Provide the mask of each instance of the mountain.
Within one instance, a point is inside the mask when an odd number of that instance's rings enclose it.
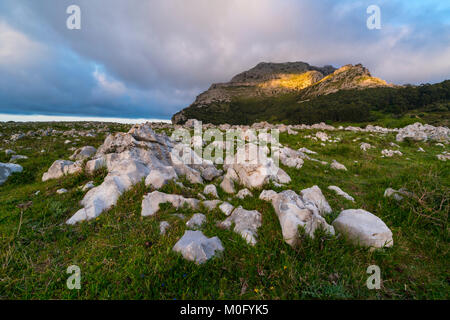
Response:
[[[253,122],[262,121],[292,123],[305,123],[317,121],[353,121],[360,122],[373,120],[374,111],[386,110],[399,113],[437,102],[448,102],[447,83],[432,92],[432,100],[422,97],[424,93],[429,96],[424,90],[411,86],[401,86],[390,84],[383,80],[372,76],[368,69],[360,64],[353,65],[349,64],[337,69],[331,66],[317,67],[304,62],[270,63],[262,62],[251,69],[234,76],[229,82],[213,84],[208,90],[200,94],[192,104],[172,117],[172,123],[181,124],[192,118],[215,124],[225,123],[236,124],[249,124]],[[418,95],[419,99],[410,98]]]

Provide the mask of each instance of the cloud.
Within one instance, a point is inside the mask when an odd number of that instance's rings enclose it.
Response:
[[[71,114],[75,109],[78,114],[129,117],[167,117],[191,103],[200,92],[208,88],[211,83],[227,81],[235,74],[252,67],[261,61],[305,61],[315,65],[361,63],[367,66],[374,75],[395,83],[437,82],[448,78],[450,71],[450,5],[439,1],[420,1],[380,0],[375,2],[382,8],[382,30],[368,30],[366,26],[366,9],[373,1],[328,0],[318,1],[272,0],[127,0],[45,0],[25,2],[3,0],[0,4],[0,69],[0,112],[46,113]],[[80,5],[82,14],[82,30],[68,30],[66,26],[66,8],[73,4]]]

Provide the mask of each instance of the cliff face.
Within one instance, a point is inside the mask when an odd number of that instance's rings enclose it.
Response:
[[[289,93],[298,93],[301,101],[321,95],[325,95],[341,90],[386,86],[390,86],[385,81],[371,76],[370,72],[361,65],[347,65],[339,69],[329,66],[320,67],[312,66],[304,62],[268,63],[263,62],[251,69],[234,76],[229,82],[213,84],[208,90],[200,94],[189,107],[179,112],[172,117],[172,122],[178,124],[184,123],[187,119],[184,110],[192,108],[203,108],[213,106],[216,111],[222,107],[226,111],[226,105],[235,99],[261,98],[278,96]]]

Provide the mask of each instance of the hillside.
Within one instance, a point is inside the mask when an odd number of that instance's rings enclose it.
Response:
[[[0,187],[0,299],[166,299],[288,300],[297,299],[449,299],[448,267],[449,255],[448,226],[450,171],[448,166],[450,133],[440,128],[414,126],[403,132],[416,138],[409,140],[398,139],[399,131],[380,128],[335,128],[321,125],[287,127],[280,124],[280,144],[290,157],[282,160],[280,168],[291,180],[281,185],[268,180],[263,186],[248,188],[239,177],[231,191],[224,184],[231,170],[211,180],[193,181],[194,175],[180,177],[160,187],[146,183],[154,170],[146,171],[144,164],[165,159],[166,142],[176,128],[172,125],[151,123],[134,126],[108,123],[0,123],[1,140],[0,166],[21,166],[21,172],[12,173]],[[327,208],[323,216],[313,215],[326,226],[334,226],[342,213],[351,209],[364,209],[392,232],[393,246],[375,250],[349,241],[337,227],[335,236],[318,229],[312,239],[299,223],[298,211],[308,190],[317,192],[322,208]],[[200,214],[206,218],[196,231],[211,239],[219,239],[224,250],[202,264],[193,263],[172,248],[193,228],[189,222]],[[78,172],[65,175],[60,171],[49,170],[61,159],[71,159],[89,146],[100,152],[84,159]],[[150,195],[201,202],[197,208],[168,203],[157,205],[160,210],[153,215],[143,214],[145,197]],[[92,199],[100,206],[106,201],[115,205],[88,221],[81,221],[73,225],[66,223]],[[253,215],[242,219],[250,229],[254,215],[262,217],[258,228],[251,227],[257,244],[249,244],[241,230],[223,224],[242,212]],[[88,165],[107,149],[122,165],[90,171]],[[380,290],[369,290],[366,285],[369,265],[380,265],[383,281]],[[73,265],[81,267],[80,290],[69,290],[67,268]],[[285,222],[294,224],[295,246],[285,237]],[[287,208],[288,219],[281,220],[279,208]],[[49,171],[59,174],[45,181],[41,178]],[[119,198],[115,182],[125,182]],[[222,204],[235,208],[232,214],[222,211]],[[280,204],[275,206],[266,196],[272,194]],[[250,165],[247,172],[265,172]],[[294,195],[295,204],[283,195]],[[336,161],[346,168],[336,167]],[[216,193],[206,193],[211,187]],[[344,191],[347,198],[335,190]],[[216,169],[225,170],[219,163]]]
[[[254,68],[236,76],[228,83],[214,84],[205,92],[199,95],[193,104],[173,116],[173,123],[180,124],[191,118],[215,124],[225,123],[236,124],[251,124],[258,121],[281,122],[288,124],[327,122],[371,122],[387,118],[411,117],[416,120],[422,118],[427,122],[447,125],[450,96],[450,80],[431,85],[411,86],[401,86],[390,84],[383,80],[372,76],[368,70],[360,64],[344,66],[338,69],[328,66],[320,68],[302,62],[281,64],[259,64]]]

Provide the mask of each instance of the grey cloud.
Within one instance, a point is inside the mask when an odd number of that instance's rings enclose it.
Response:
[[[37,74],[41,73],[42,83],[55,88],[54,103],[59,99],[67,103],[71,95],[89,97],[84,100],[78,97],[74,103],[99,113],[119,113],[131,101],[135,113],[157,114],[165,117],[190,103],[198,93],[214,82],[228,81],[233,75],[262,61],[304,61],[317,65],[331,64],[338,66],[349,63],[363,63],[377,76],[396,83],[412,83],[441,81],[450,75],[450,27],[444,15],[450,11],[449,6],[423,5],[416,1],[378,1],[382,9],[382,30],[372,31],[366,28],[366,8],[374,1],[338,1],[332,0],[314,1],[276,0],[147,0],[58,0],[45,0],[25,2],[5,0],[0,5],[0,18],[52,50],[67,50],[79,58],[74,68],[63,68],[70,62],[62,52],[55,58],[62,60],[54,66],[48,65],[35,70]],[[129,95],[121,99],[112,99],[105,93],[92,94],[92,63],[101,66],[108,77],[125,85]],[[69,4],[78,4],[82,10],[82,31],[72,31],[65,28],[66,9]],[[80,79],[81,84],[63,81],[62,71],[72,79]],[[35,85],[33,91],[46,90]],[[0,98],[7,98],[4,91]],[[414,10],[407,10],[409,4]]]

